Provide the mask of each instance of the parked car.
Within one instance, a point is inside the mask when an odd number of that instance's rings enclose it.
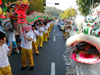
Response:
[[[61,23],[61,21],[58,21],[58,28]]]
[[[62,27],[66,25],[64,24],[66,23],[62,22],[61,23],[59,26],[59,30],[61,30],[62,32]]]

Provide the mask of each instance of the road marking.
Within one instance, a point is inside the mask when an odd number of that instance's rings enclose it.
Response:
[[[53,41],[56,41],[55,35]]]
[[[59,34],[54,34],[57,35],[61,35]]]
[[[54,31],[55,33],[55,28]]]
[[[53,61],[51,64],[51,75],[55,75],[55,63]]]

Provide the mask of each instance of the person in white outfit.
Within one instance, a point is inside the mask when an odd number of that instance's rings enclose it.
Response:
[[[44,30],[43,37],[43,41],[45,41],[47,43],[48,31],[48,29],[47,22],[44,22]]]
[[[37,46],[37,37],[39,37],[39,34],[37,30],[36,29],[35,31],[36,27],[33,23],[32,28],[32,30],[31,30],[33,34],[32,46],[32,50],[34,46],[35,53],[38,55],[39,55],[39,52]]]
[[[14,30],[13,29],[13,28],[9,30],[9,34],[8,43],[9,49],[10,47],[10,43],[11,41],[12,45],[14,48],[17,54],[18,52],[19,54],[19,50],[18,50],[16,41],[15,36],[16,31]]]

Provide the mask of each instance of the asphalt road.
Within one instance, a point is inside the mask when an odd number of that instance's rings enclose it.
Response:
[[[52,30],[51,29],[50,38],[48,41],[48,43],[44,43],[43,46],[43,48],[39,48],[40,55],[35,55],[35,53],[33,54],[34,62],[35,66],[34,64],[34,70],[30,71],[32,70],[29,70],[30,66],[29,68],[29,65],[28,65],[26,70],[21,71],[21,66],[22,68],[21,63],[21,53],[17,54],[13,51],[11,56],[9,58],[10,63],[12,70],[12,74],[15,75],[65,75],[66,71],[66,68],[65,63],[63,59],[63,54],[66,48],[65,47],[65,41],[63,37],[62,33],[58,28],[56,24],[55,24]]]

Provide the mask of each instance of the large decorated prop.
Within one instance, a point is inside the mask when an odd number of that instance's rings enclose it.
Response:
[[[100,64],[100,21],[95,22],[93,23],[95,24],[91,25],[84,26],[85,22],[84,24],[84,17],[83,17],[79,15],[79,17],[78,15],[75,19],[75,26],[73,26],[73,27],[70,34],[70,38],[67,39],[66,43],[67,49],[64,55],[65,61],[66,61],[67,69],[66,67],[67,72],[66,75],[100,75],[100,66],[99,68]]]
[[[8,6],[5,2],[5,6],[7,7],[4,8],[5,12],[5,15],[9,15],[8,16],[11,20],[12,26],[16,31],[18,27],[19,29],[19,26],[21,30],[22,29],[24,35],[24,30],[27,28],[31,29],[32,28],[25,25],[27,24],[28,25],[32,25],[35,21],[42,20],[47,20],[45,19],[49,17],[42,14],[44,13],[37,12],[35,11],[31,12],[28,16],[26,13],[28,8],[29,8],[29,4],[28,0],[18,0],[18,1],[11,3],[9,2]],[[5,19],[7,17],[3,17],[3,14],[2,17],[3,18]],[[0,13],[2,14],[2,10]],[[49,19],[51,19],[50,17]],[[3,27],[5,27],[4,25]],[[7,29],[9,29],[8,27]]]
[[[31,27],[30,26],[28,27],[27,25],[31,25],[36,21],[40,20],[41,22],[41,20],[52,19],[51,17],[45,14],[38,12],[34,11],[27,15],[26,12],[27,14],[27,9],[29,8],[29,4],[28,0],[18,0],[18,1],[11,3],[10,1],[8,5],[5,3],[5,7],[3,7],[1,8],[0,6],[0,19],[2,23],[2,27],[3,27],[5,31],[6,29],[6,33],[9,29],[14,28],[17,32],[18,28],[22,29],[24,35],[24,31],[26,28],[31,29]],[[0,0],[0,4],[2,5],[2,0]]]

